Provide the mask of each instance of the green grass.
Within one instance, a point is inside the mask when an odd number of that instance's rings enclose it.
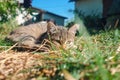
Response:
[[[61,58],[52,58],[48,56],[46,59],[47,60],[51,61],[55,60],[57,64],[56,65],[58,69],[56,75],[53,77],[47,77],[47,80],[64,80],[64,77],[59,73],[62,73],[62,70],[67,70],[72,76],[73,77],[77,80],[120,80],[120,75],[119,77],[120,71],[120,53],[116,54],[116,51],[120,43],[120,30],[119,30],[115,29],[117,30],[105,31],[101,31],[99,34],[91,36],[83,37],[81,36],[76,38],[75,43],[75,44],[77,47],[78,48],[74,48],[67,50],[65,50],[61,49],[60,52]],[[15,26],[11,26],[11,28],[9,24],[11,23],[7,23],[3,25],[2,24],[0,31],[0,46],[8,46],[12,44],[8,42],[6,42],[4,40],[5,36],[13,29],[15,28]],[[47,68],[51,67],[50,65],[46,65]],[[41,78],[39,75],[38,80]],[[44,79],[46,80],[46,78]],[[117,72],[114,72],[115,71]]]
[[[3,24],[0,24],[0,46],[2,46],[2,47],[0,47],[1,50],[2,48],[3,46],[5,48],[5,50],[9,47],[7,46],[11,46],[13,44],[11,42],[7,42],[4,40],[7,35],[15,28],[17,27],[16,23],[12,20],[9,21]],[[1,51],[0,50],[0,52],[1,52]]]
[[[117,30],[112,30],[108,32],[102,31],[100,34],[92,36],[85,38],[87,37],[77,37],[76,40],[75,44],[77,45],[77,49],[68,50],[66,51],[64,50],[60,53],[62,53],[62,59],[59,61],[61,62],[65,63],[60,65],[60,69],[66,69],[78,80],[78,79],[89,80],[119,80],[120,78],[118,74],[120,73],[119,68],[116,67],[119,66],[120,60],[120,56],[119,52],[117,55],[116,51],[120,43],[120,30],[115,29]],[[119,71],[114,73],[113,73],[115,69],[116,70]],[[75,53],[76,54],[71,54],[71,53]]]

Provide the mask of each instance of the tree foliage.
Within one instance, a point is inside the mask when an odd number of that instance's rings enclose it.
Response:
[[[17,5],[17,1],[13,0],[3,0],[5,1],[1,1],[0,4],[0,22],[5,22],[9,20],[9,19],[15,15]]]
[[[31,7],[32,0],[24,0],[24,3],[22,3],[22,6],[17,4],[20,2],[17,0],[3,0],[5,1],[1,0],[0,3],[0,23],[1,23],[5,22],[14,17],[15,17],[16,13],[16,8],[21,7],[27,8]]]

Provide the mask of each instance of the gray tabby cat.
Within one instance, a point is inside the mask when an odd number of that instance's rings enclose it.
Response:
[[[41,22],[39,23],[33,24],[26,26],[20,27],[12,31],[6,38],[8,40],[10,40],[16,43],[18,43],[19,46],[26,46],[30,48],[39,47],[39,46],[44,39],[46,39],[50,41],[54,44],[59,47],[60,46],[66,44],[66,43],[69,44],[73,43],[74,41],[76,30],[78,30],[79,26],[79,25],[76,24],[74,25],[68,30],[67,29],[63,27],[57,26],[51,22],[45,23]]]

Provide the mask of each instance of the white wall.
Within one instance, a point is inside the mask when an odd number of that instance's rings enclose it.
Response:
[[[78,10],[83,12],[85,16],[86,15],[94,15],[92,14],[100,15],[100,17],[102,17],[103,7],[102,0],[79,0],[81,1],[77,1],[75,4],[75,8]]]

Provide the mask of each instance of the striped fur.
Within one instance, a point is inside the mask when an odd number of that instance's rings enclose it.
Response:
[[[73,25],[68,31],[66,28],[54,25],[52,22],[45,23],[41,22],[34,24],[32,24],[27,26],[23,26],[16,29],[11,32],[6,38],[7,39],[12,41],[16,43],[17,42],[19,42],[19,44],[17,45],[22,46],[27,46],[31,48],[35,47],[39,47],[40,43],[38,42],[42,42],[45,38],[46,39],[52,42],[57,46],[63,45],[67,43],[70,44],[72,42],[74,42],[75,35],[78,25]]]

